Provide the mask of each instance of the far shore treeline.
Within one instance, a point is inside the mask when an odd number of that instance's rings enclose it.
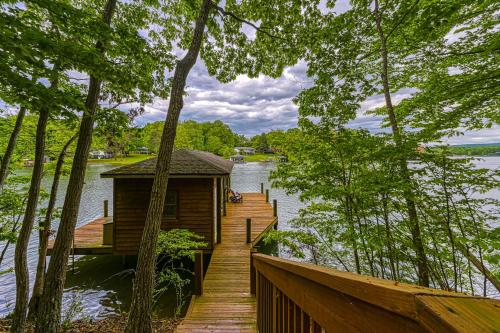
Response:
[[[249,137],[236,133],[226,124],[219,120],[211,122],[198,122],[190,120],[179,123],[175,143],[176,148],[184,148],[208,151],[227,158],[232,155],[238,154],[233,147],[252,147],[259,153],[272,153],[279,152],[283,144],[288,131],[280,130],[273,130],[257,135]],[[140,152],[150,154],[158,153],[164,122],[160,121],[149,123],[143,126],[135,126],[126,112],[116,111],[117,113],[112,122],[98,123],[94,132],[91,151],[102,151],[111,153],[115,157],[125,157]],[[22,165],[23,161],[34,159],[34,143],[33,139],[36,131],[37,115],[27,115],[24,121],[12,159],[13,162]],[[50,160],[55,160],[62,146],[77,131],[61,121],[54,120],[49,125],[47,131],[47,144],[46,155]],[[16,120],[16,115],[0,117],[0,131],[7,133],[11,132]],[[8,142],[8,136],[0,136],[0,152],[4,152]]]
[[[238,154],[233,147],[253,147],[257,153],[270,154],[276,153],[285,154],[284,149],[287,138],[291,139],[291,133],[298,130],[294,128],[287,130],[270,130],[254,136],[247,136],[237,133],[221,120],[202,122],[188,120],[179,123],[175,143],[176,148],[186,148],[211,152],[227,158],[232,155]],[[126,112],[117,111],[113,122],[103,122],[99,123],[93,135],[92,150],[108,152],[112,154],[114,158],[121,158],[139,153],[154,154],[158,152],[164,121],[151,122],[143,126],[134,125],[133,120]],[[19,166],[23,166],[23,161],[34,159],[34,143],[33,139],[36,129],[37,115],[27,115],[24,121],[12,159]],[[64,143],[68,141],[76,131],[65,123],[56,121],[50,122],[47,131],[47,147],[46,154],[48,159],[55,160]],[[450,145],[449,150],[454,155],[477,156],[500,156],[500,143],[478,145]],[[0,116],[0,132],[7,133],[11,132],[16,120],[16,115]],[[0,152],[4,152],[9,138],[1,135],[0,140]],[[255,160],[251,156],[248,161]]]

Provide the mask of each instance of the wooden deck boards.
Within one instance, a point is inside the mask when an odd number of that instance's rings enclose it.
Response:
[[[261,234],[273,226],[276,220],[273,216],[273,210],[271,205],[265,202],[265,195],[258,193],[243,193],[243,203],[228,204],[226,216],[222,218],[222,233],[221,244],[217,245],[213,253],[203,284],[203,295],[195,298],[185,318],[175,332],[181,333],[188,332],[257,332],[256,323],[256,300],[250,293],[250,256],[251,244],[246,244],[246,218],[252,218],[252,241],[258,240]]]
[[[112,245],[102,245],[103,235],[103,224],[108,220],[112,219],[112,217],[100,217],[76,229],[74,237],[74,254],[77,255],[106,254],[113,254],[113,250]],[[47,255],[51,255],[53,247],[54,240],[49,240]]]

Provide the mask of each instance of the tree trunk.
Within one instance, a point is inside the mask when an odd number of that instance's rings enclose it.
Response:
[[[157,160],[155,176],[151,192],[150,202],[140,245],[132,298],[131,306],[125,333],[147,333],[152,332],[152,296],[155,277],[155,249],[160,229],[164,203],[168,182],[170,164],[178,120],[183,104],[183,97],[186,80],[190,71],[197,59],[202,42],[205,27],[212,4],[211,0],[203,0],[196,22],[193,37],[187,53],[182,60],[177,63],[171,89],[168,113],[162,135],[161,143]]]
[[[57,235],[54,244],[53,251],[47,272],[36,325],[36,333],[58,332],[60,328],[61,306],[66,274],[66,264],[69,256],[79,209],[89,151],[91,145],[94,121],[102,81],[91,75],[85,105],[86,111],[83,116],[80,126],[78,139],[64,203]],[[107,0],[104,11],[103,20],[109,27],[116,5],[117,0]],[[96,48],[101,54],[105,52],[104,45],[100,40],[96,44]]]
[[[22,125],[26,112],[26,107],[21,107],[19,112],[17,116],[15,125],[11,134],[9,140],[5,153],[1,161],[0,170],[0,191],[2,190],[3,186],[8,175],[8,171],[10,163],[11,158],[13,154],[17,139],[21,130]]]
[[[28,307],[29,287],[29,274],[27,262],[27,251],[32,230],[35,218],[41,184],[41,180],[43,176],[43,169],[45,150],[45,136],[49,115],[49,111],[48,107],[43,107],[40,111],[36,132],[35,159],[26,208],[15,250],[15,257],[16,297],[16,302],[11,331],[14,332],[24,332]],[[51,88],[57,87],[57,81],[51,84]]]
[[[65,157],[68,149],[77,137],[79,135],[76,134],[70,138],[64,146],[59,154],[54,174],[48,205],[45,216],[44,222],[39,231],[39,254],[36,275],[32,295],[29,304],[28,317],[28,321],[33,322],[36,320],[38,306],[40,303],[43,291],[45,277],[46,261],[46,256],[51,225],[52,217],[56,202],[60,176],[61,175]]]
[[[3,261],[7,250],[11,243],[11,239],[7,240],[2,251],[0,255],[0,268],[1,266]],[[11,233],[15,233],[17,231],[20,219],[21,219],[21,216],[16,217],[18,218],[13,217],[14,220],[15,218],[15,221],[11,229]],[[24,207],[24,203],[23,201],[23,205]]]
[[[394,243],[391,230],[389,217],[387,199],[387,194],[382,194],[383,215],[387,244],[389,261],[392,275],[392,279],[398,281],[399,279],[398,273],[395,266],[395,262],[397,259],[395,258]]]
[[[387,111],[391,127],[394,140],[397,148],[402,154],[399,160],[400,167],[402,175],[402,179],[410,186],[412,183],[408,167],[408,163],[400,129],[399,130],[392,102],[388,77],[388,54],[386,42],[387,42],[381,23],[381,15],[379,9],[378,0],[375,0],[375,6],[374,10],[376,21],[376,27],[380,37],[381,45],[380,49],[382,60],[382,68],[381,75]],[[406,203],[413,244],[416,255],[418,271],[418,284],[424,286],[429,286],[429,276],[427,259],[421,235],[420,226],[417,213],[416,204],[414,200],[414,194],[410,187],[406,187],[403,192]]]

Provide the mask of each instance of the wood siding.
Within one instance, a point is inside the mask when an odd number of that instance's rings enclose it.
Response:
[[[152,186],[152,179],[145,178],[141,179],[133,179],[115,178],[114,183],[114,254],[136,255],[138,251],[150,198],[150,193]],[[193,179],[169,179],[168,189],[178,191],[178,198],[177,219],[162,219],[162,229],[166,230],[174,228],[181,228],[188,229],[204,237],[208,245],[205,249],[211,250],[214,242],[213,236],[214,212],[213,192],[214,188],[212,178],[197,178]]]

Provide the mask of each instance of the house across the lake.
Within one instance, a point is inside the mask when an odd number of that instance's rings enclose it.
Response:
[[[256,154],[255,153],[255,149],[251,147],[235,147],[234,149],[237,154],[250,155]]]
[[[244,156],[242,155],[233,155],[229,157],[230,161],[232,161],[236,163],[244,163]]]
[[[229,179],[233,166],[233,162],[207,152],[182,149],[173,152],[167,193],[162,220],[162,229],[185,228],[203,236],[207,246],[204,250],[212,250],[217,242],[218,233],[220,233],[221,215],[225,209],[226,195],[229,184]],[[141,162],[121,167],[102,173],[101,178],[113,178],[113,213],[112,240],[113,254],[128,255],[137,255],[148,208],[156,163],[156,157]]]

